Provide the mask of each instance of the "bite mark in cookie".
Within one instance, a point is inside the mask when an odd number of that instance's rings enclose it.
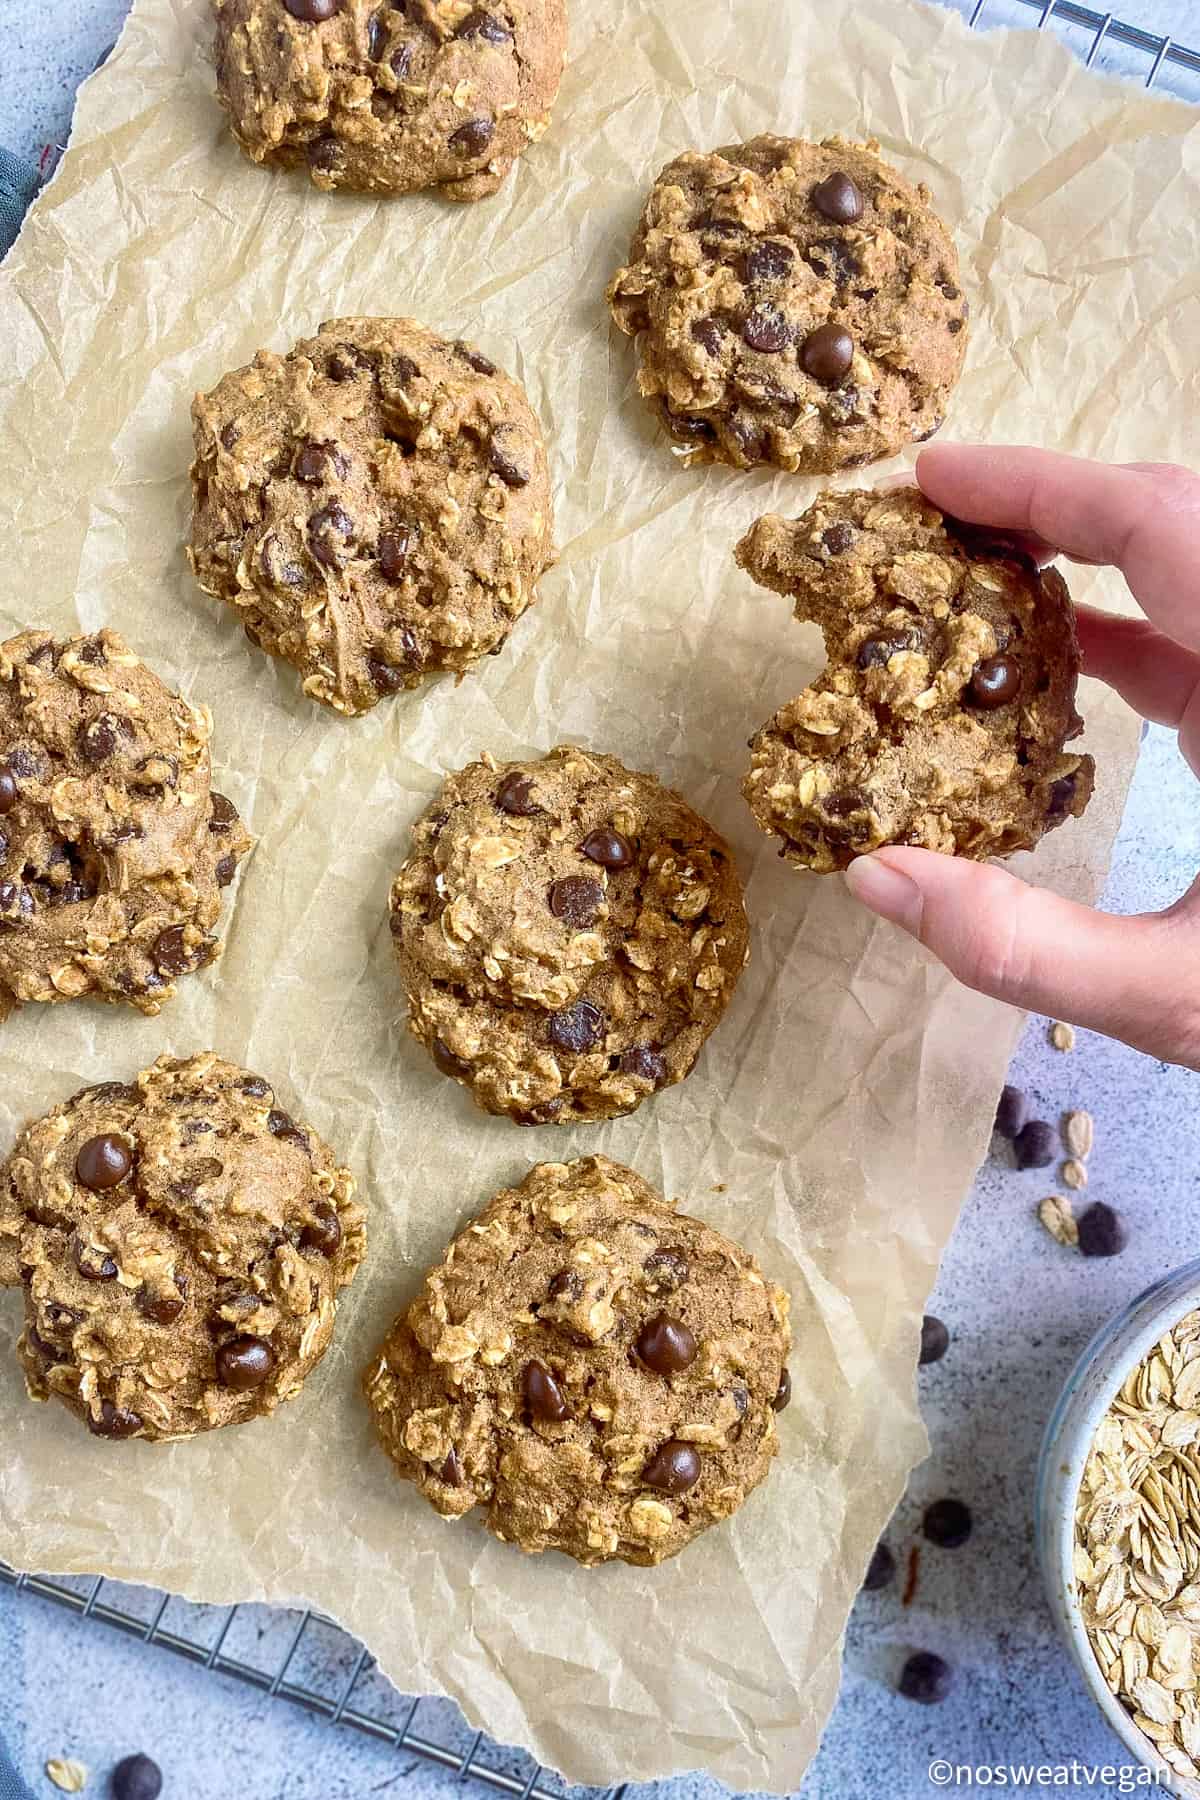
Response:
[[[760,828],[783,839],[787,860],[822,873],[843,868],[855,857],[886,844],[908,844],[979,859],[1034,848],[1045,832],[1084,812],[1095,782],[1093,760],[1065,749],[1083,728],[1074,704],[1080,658],[1069,592],[1057,570],[1042,570],[1002,536],[946,519],[915,490],[826,492],[795,522],[768,515],[737,545],[737,562],[761,584],[794,599],[796,617],[820,625],[828,659],[822,675],[757,733],[743,790]]]

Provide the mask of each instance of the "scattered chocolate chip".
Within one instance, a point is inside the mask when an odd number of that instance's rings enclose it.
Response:
[[[532,469],[526,452],[527,446],[524,436],[516,427],[500,425],[493,430],[489,455],[491,469],[511,488],[526,487],[532,478]]]
[[[162,1790],[162,1775],[157,1764],[148,1756],[140,1753],[125,1757],[114,1769],[111,1780],[111,1790],[112,1800],[159,1800]]]
[[[74,1260],[79,1274],[86,1280],[100,1282],[116,1279],[119,1267],[113,1257],[103,1248],[87,1244],[81,1240],[76,1240],[74,1247]]]
[[[668,1066],[664,1057],[652,1047],[647,1045],[637,1045],[623,1052],[619,1060],[620,1072],[636,1079],[646,1080],[656,1089],[665,1082],[668,1072]]]
[[[752,349],[761,353],[773,354],[782,351],[791,341],[791,329],[786,319],[776,308],[766,305],[756,306],[742,324],[741,333],[744,342]]]
[[[504,43],[510,40],[512,34],[504,23],[492,14],[481,8],[475,8],[459,25],[455,34],[460,39],[478,38],[496,44]]]
[[[688,1281],[690,1273],[690,1266],[684,1253],[676,1248],[664,1247],[655,1251],[644,1261],[643,1270],[651,1287],[659,1292],[674,1292]]]
[[[588,1000],[579,1000],[572,1005],[550,1015],[548,1023],[548,1038],[556,1048],[576,1054],[583,1054],[595,1047],[604,1033],[604,1016],[598,1007]]]
[[[1105,1203],[1097,1201],[1090,1205],[1078,1218],[1078,1248],[1083,1255],[1091,1257],[1108,1257],[1120,1254],[1127,1245],[1127,1230],[1121,1215]]]
[[[342,0],[284,0],[285,8],[293,17],[302,22],[317,23],[326,21],[334,16],[341,8]]]
[[[518,770],[512,770],[503,777],[496,790],[495,803],[500,810],[511,816],[530,817],[541,810],[532,799],[532,778]]]
[[[922,1527],[925,1537],[936,1546],[943,1548],[958,1548],[967,1541],[972,1531],[972,1520],[970,1512],[966,1505],[957,1499],[948,1498],[933,1503],[925,1511]]]
[[[893,656],[915,648],[913,636],[907,633],[891,633],[869,637],[860,645],[856,658],[858,668],[864,671],[873,667],[885,667]]]
[[[1021,692],[1021,671],[1019,663],[1011,657],[998,655],[980,662],[975,669],[969,684],[969,696],[972,704],[983,710],[991,711],[1013,703]]]
[[[930,1652],[916,1652],[907,1659],[900,1674],[898,1690],[903,1697],[925,1705],[939,1704],[947,1698],[953,1684],[951,1668],[940,1656]]]
[[[235,1392],[248,1392],[260,1387],[269,1380],[275,1368],[276,1358],[271,1344],[264,1339],[248,1334],[240,1334],[218,1345],[215,1355],[216,1377],[222,1385]]]
[[[1025,1122],[1013,1139],[1014,1154],[1017,1168],[1023,1170],[1048,1167],[1055,1162],[1057,1154],[1057,1134],[1049,1123],[1036,1119]]]
[[[551,1280],[547,1288],[548,1297],[553,1300],[563,1299],[576,1300],[580,1298],[583,1292],[583,1284],[579,1276],[572,1270],[560,1270]]]
[[[336,568],[345,552],[354,532],[353,522],[340,503],[332,502],[313,513],[306,522],[310,549],[315,559],[325,567]]]
[[[691,1444],[677,1439],[669,1439],[657,1449],[644,1466],[641,1479],[645,1485],[674,1496],[683,1494],[692,1488],[700,1478],[702,1466],[699,1454]]]
[[[825,218],[837,224],[849,224],[859,220],[863,211],[863,202],[861,192],[849,175],[842,171],[835,171],[813,188],[811,196],[814,207]]]
[[[589,833],[579,846],[580,853],[609,871],[620,871],[630,866],[634,859],[634,850],[629,840],[620,833],[610,828],[599,828]]]
[[[475,157],[483,154],[491,143],[494,133],[494,121],[486,117],[477,117],[468,121],[449,137],[449,146],[456,154],[466,157]]]
[[[945,1355],[949,1347],[950,1337],[948,1329],[942,1320],[933,1315],[924,1315],[922,1322],[919,1358],[919,1366],[926,1366],[940,1361]]]
[[[747,281],[751,283],[784,280],[792,273],[795,262],[795,252],[789,244],[773,240],[765,240],[755,245],[745,258],[745,273]]]
[[[1026,1094],[1014,1085],[1004,1085],[997,1107],[994,1128],[999,1135],[1011,1141],[1015,1139],[1027,1121],[1028,1115],[1028,1103]]]
[[[568,1417],[568,1406],[558,1382],[549,1370],[539,1360],[531,1360],[525,1367],[522,1377],[522,1388],[525,1404],[532,1416],[545,1422],[561,1422]]]
[[[18,786],[9,767],[0,767],[0,815],[4,815],[11,811],[16,803],[18,796]]]
[[[170,976],[182,975],[194,966],[194,958],[185,941],[185,931],[183,926],[173,926],[159,933],[154,942],[152,956],[157,969]]]
[[[772,1401],[773,1410],[778,1413],[785,1409],[790,1403],[792,1396],[792,1382],[789,1369],[785,1366],[781,1373],[776,1393]]]
[[[78,1151],[75,1164],[76,1177],[82,1185],[92,1191],[105,1191],[118,1185],[128,1177],[133,1165],[133,1156],[126,1144],[113,1133],[101,1133],[87,1140]]]
[[[105,1439],[118,1440],[130,1438],[142,1428],[143,1419],[136,1411],[116,1407],[109,1399],[101,1399],[99,1417],[94,1416],[89,1410],[87,1417],[87,1425],[92,1434]]]
[[[886,1543],[881,1540],[874,1550],[862,1583],[862,1591],[875,1592],[889,1585],[894,1578],[896,1566],[894,1555]]]
[[[456,1450],[452,1445],[439,1472],[439,1477],[445,1484],[455,1487],[460,1487],[463,1480],[461,1466]]]
[[[134,1302],[139,1312],[150,1322],[165,1327],[175,1322],[184,1310],[187,1290],[186,1278],[176,1277],[174,1289],[159,1290],[144,1284],[135,1293]]]
[[[666,1376],[684,1371],[695,1361],[698,1349],[694,1334],[683,1322],[663,1313],[659,1313],[644,1325],[635,1343],[635,1350],[641,1361],[656,1374]]]
[[[815,329],[804,339],[800,353],[801,365],[809,375],[825,384],[832,385],[838,383],[851,367],[854,355],[854,343],[849,333],[842,327],[830,322]]]
[[[410,532],[403,528],[381,534],[377,547],[377,558],[382,576],[389,584],[396,585],[404,579],[411,542]]]
[[[600,883],[586,876],[567,876],[554,881],[549,891],[549,905],[551,912],[573,930],[586,929],[593,924],[605,900],[605,891]]]
[[[692,323],[691,334],[694,340],[699,343],[710,356],[715,356],[719,353],[724,333],[722,327],[715,319],[707,318]]]
[[[855,531],[847,522],[836,522],[822,533],[821,544],[833,555],[841,555],[850,549],[855,539]]]
[[[326,1257],[331,1257],[336,1253],[342,1243],[342,1231],[336,1207],[327,1202],[319,1202],[313,1207],[314,1218],[301,1229],[299,1240],[300,1246],[305,1249],[313,1250]]]
[[[439,1070],[450,1077],[460,1080],[470,1080],[472,1073],[472,1065],[456,1056],[442,1038],[435,1036],[431,1048],[432,1059]]]

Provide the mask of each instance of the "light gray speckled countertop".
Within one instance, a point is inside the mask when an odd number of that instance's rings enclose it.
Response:
[[[933,1792],[928,1764],[1123,1764],[1126,1756],[1094,1710],[1056,1639],[1031,1555],[1030,1496],[1040,1431],[1071,1363],[1097,1326],[1149,1282],[1196,1253],[1200,1204],[1200,1079],[1085,1034],[1069,1057],[1048,1048],[1044,1021],[1030,1022],[1014,1074],[1050,1120],[1068,1106],[1085,1105],[1098,1120],[1090,1197],[1111,1200],[1129,1219],[1131,1244],[1119,1259],[1089,1262],[1061,1251],[1031,1218],[1045,1177],[1017,1174],[999,1155],[983,1169],[948,1248],[931,1308],[949,1323],[954,1339],[946,1359],[919,1377],[934,1452],[916,1473],[886,1537],[904,1564],[928,1501],[950,1494],[968,1501],[977,1522],[973,1539],[956,1553],[925,1548],[915,1603],[902,1610],[898,1586],[860,1599],[850,1625],[841,1700],[801,1791],[805,1800],[917,1800]],[[56,1608],[0,1588],[0,1740],[36,1796],[55,1793],[42,1772],[47,1756],[73,1754],[96,1771],[87,1793],[104,1792],[103,1772],[128,1751],[144,1747],[164,1765],[168,1800],[341,1800],[399,1791],[438,1800],[457,1785],[452,1775],[307,1716],[283,1702],[66,1615]],[[3,0],[5,50],[0,89],[0,144],[32,159],[67,128],[74,89],[116,35],[126,0]],[[1117,912],[1157,908],[1179,896],[1200,866],[1200,804],[1169,734],[1154,729],[1147,736],[1105,900]],[[899,1663],[912,1647],[937,1649],[956,1667],[957,1690],[943,1707],[907,1705],[892,1690]],[[295,1628],[291,1616],[245,1608],[234,1652],[272,1668]],[[1200,41],[1195,0],[1126,0],[1124,13],[1149,29]],[[474,1737],[446,1701],[422,1700],[413,1728],[467,1751]],[[306,1633],[305,1662],[291,1673],[335,1693],[346,1652]],[[648,1800],[717,1800],[716,1783],[687,1779],[643,1790]],[[372,1675],[360,1700],[401,1720],[407,1709]],[[1037,22],[1017,0],[989,0],[988,19]],[[1200,86],[1184,77],[1163,84],[1200,99]],[[1095,1780],[1087,1791],[1115,1795],[1119,1788]],[[1058,1793],[1062,1788],[1024,1785],[1022,1794]]]

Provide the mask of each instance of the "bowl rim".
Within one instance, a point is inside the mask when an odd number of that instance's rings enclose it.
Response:
[[[1167,1330],[1190,1311],[1200,1310],[1200,1258],[1195,1258],[1154,1281],[1095,1331],[1069,1372],[1047,1424],[1039,1452],[1035,1480],[1034,1531],[1037,1554],[1050,1607],[1085,1684],[1111,1728],[1139,1764],[1153,1771],[1161,1787],[1185,1800],[1199,1800],[1200,1785],[1161,1762],[1154,1743],[1141,1732],[1107,1686],[1084,1624],[1074,1581],[1075,1507],[1083,1470],[1097,1430],[1125,1380]]]

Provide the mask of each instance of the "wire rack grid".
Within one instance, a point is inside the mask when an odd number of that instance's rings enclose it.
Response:
[[[214,1609],[192,1605],[167,1594],[130,1589],[101,1577],[61,1578],[19,1572],[0,1561],[0,1584],[61,1606],[81,1619],[94,1621],[298,1706],[336,1726],[348,1728],[512,1800],[563,1800],[558,1778],[530,1758],[519,1772],[502,1765],[513,1759],[479,1731],[464,1730],[465,1744],[444,1742],[454,1732],[417,1729],[421,1696],[400,1696],[375,1674],[372,1656],[332,1621],[313,1611],[274,1614],[284,1635],[270,1667],[263,1668],[228,1649],[245,1608],[234,1605],[219,1611],[215,1629],[210,1630]],[[1036,12],[1038,30],[1056,26],[1090,68],[1104,52],[1131,52],[1136,67],[1145,67],[1144,87],[1166,86],[1168,75],[1183,79],[1182,97],[1200,100],[1200,51],[1116,16],[1067,0],[958,0],[971,28],[1024,21],[1024,13]],[[316,1656],[326,1672],[337,1669],[336,1679],[321,1685],[298,1672],[313,1638],[324,1640]],[[626,1784],[590,1792],[604,1800],[625,1800]],[[128,1597],[139,1593],[150,1609],[147,1615]]]

